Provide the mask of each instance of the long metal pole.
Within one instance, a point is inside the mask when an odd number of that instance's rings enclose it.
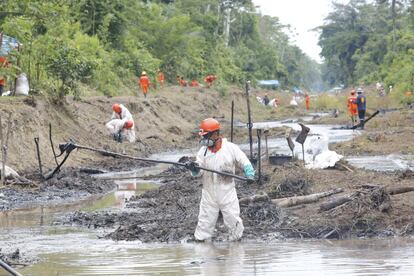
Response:
[[[305,165],[305,157],[304,144],[302,144],[302,149],[303,161]]]
[[[76,148],[88,150],[101,153],[108,154],[113,156],[117,156],[130,159],[147,162],[155,163],[159,163],[175,165],[179,166],[184,167],[187,165],[184,163],[170,161],[151,159],[135,157],[123,154],[121,154],[109,151],[97,149],[85,146],[74,144],[73,144]],[[197,166],[198,169],[214,173],[225,176],[227,176],[244,181],[250,181],[247,178],[236,175],[229,173],[213,170],[199,166]]]
[[[234,100],[232,100],[231,109],[231,132],[230,141],[233,142],[233,134],[234,118]]]
[[[250,102],[249,98],[250,90],[250,81],[246,81],[245,89],[246,95],[247,106],[248,114],[248,122],[247,126],[249,130],[249,136],[250,154],[250,160],[253,160],[253,149],[252,132],[252,128],[253,126],[251,118]]]
[[[1,177],[2,185],[5,185],[6,181],[5,176],[6,178],[5,169],[6,164],[5,151],[5,144],[6,146],[3,135],[2,121],[0,116],[0,133],[1,147],[2,165]]]
[[[0,267],[4,268],[9,274],[10,272],[10,275],[17,276],[22,276],[22,274],[21,274],[15,270],[6,263],[0,259]]]

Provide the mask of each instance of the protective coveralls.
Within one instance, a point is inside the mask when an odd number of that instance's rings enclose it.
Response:
[[[358,110],[357,108],[355,92],[351,92],[351,96],[348,97],[347,104],[348,112],[351,117],[352,121],[355,122],[357,114],[358,114]]]
[[[290,105],[293,106],[297,106],[298,104],[296,100],[296,98],[297,97],[293,96],[290,102]]]
[[[120,108],[121,108],[121,112],[119,113],[113,112],[111,119],[125,119],[129,120],[129,119],[133,120],[132,116],[128,109],[122,104],[119,104]]]
[[[365,116],[366,108],[366,97],[362,94],[363,92],[362,90],[358,90],[357,92],[358,94],[356,102],[358,111],[358,115],[361,127],[361,129],[364,129]]]
[[[164,86],[164,75],[162,71],[158,71],[157,78],[157,80],[161,88]]]
[[[207,85],[207,88],[210,88],[211,87],[213,83],[217,78],[215,75],[210,74],[206,76],[204,80]]]
[[[197,227],[194,235],[197,240],[205,240],[212,237],[219,212],[221,210],[225,224],[229,228],[230,240],[236,240],[241,238],[243,233],[244,227],[240,215],[240,209],[236,191],[234,179],[230,177],[221,176],[207,171],[200,171],[198,172],[192,172],[193,176],[197,175],[202,175],[203,181],[203,186]],[[222,138],[221,148],[214,153],[203,146],[199,151],[196,158],[196,162],[202,167],[223,172],[235,173],[236,164],[243,169],[245,176],[249,178],[254,178],[254,170],[247,156],[242,152],[238,146]]]
[[[139,84],[141,89],[142,89],[143,92],[145,97],[147,96],[145,95],[147,95],[150,83],[150,81],[147,75],[145,74],[147,73],[143,73],[139,80]]]
[[[337,162],[344,157],[338,154],[334,151],[329,150],[329,138],[325,135],[321,135],[317,136],[313,136],[309,138],[311,139],[306,140],[306,146],[308,155],[306,155],[305,160],[306,164],[305,167],[311,169],[322,169],[335,166],[336,162]]]
[[[310,108],[310,97],[307,93],[305,96],[305,102],[306,110],[309,110]]]
[[[136,137],[135,136],[134,123],[131,128],[126,128],[125,125],[126,121],[128,121],[128,119],[112,119],[112,120],[107,123],[106,127],[108,130],[112,135],[116,135],[120,134],[121,136],[121,140],[125,139],[132,143],[135,142]],[[129,119],[130,120],[132,120],[133,119]]]
[[[6,81],[5,76],[0,75],[0,96],[2,95],[4,88],[6,84]],[[8,67],[10,63],[9,63],[5,57],[1,56],[0,57],[0,67]]]

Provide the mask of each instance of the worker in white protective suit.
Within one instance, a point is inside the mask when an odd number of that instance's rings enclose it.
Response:
[[[110,121],[106,125],[106,127],[115,140],[119,142],[126,140],[130,142],[135,142],[136,137],[135,136],[135,126],[134,121],[130,112],[124,105],[116,103],[112,105],[113,113]]]
[[[307,152],[308,154],[306,160],[306,168],[313,169],[323,169],[335,166],[336,162],[337,162],[344,157],[338,154],[334,151],[329,150],[329,140],[328,136],[324,135],[318,135],[310,138],[307,142]]]
[[[132,116],[128,109],[122,104],[114,103],[112,106],[113,113],[111,119],[122,119],[120,120],[127,119],[131,119],[133,120]]]
[[[106,127],[111,134],[113,135],[114,139],[115,140],[120,143],[125,140],[126,140],[132,143],[135,142],[136,136],[135,138],[134,121],[130,119],[122,119],[124,120],[118,119],[114,119],[112,120],[106,124]]]
[[[212,237],[220,210],[223,216],[224,224],[229,228],[229,240],[239,240],[242,236],[244,228],[240,215],[240,208],[233,178],[220,175],[205,171],[200,171],[199,166],[218,171],[226,172],[234,174],[237,164],[244,172],[245,176],[253,181],[254,180],[255,172],[247,156],[242,152],[238,146],[228,141],[220,135],[220,125],[218,121],[212,118],[208,118],[201,122],[199,135],[203,137],[200,142],[202,146],[199,151],[196,158],[196,162],[190,162],[186,163],[186,167],[191,170],[193,176],[202,175],[203,186],[198,219],[198,223],[194,234],[197,241],[203,241],[208,240]]]

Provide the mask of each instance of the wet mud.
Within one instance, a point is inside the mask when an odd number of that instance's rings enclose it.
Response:
[[[404,236],[413,234],[414,218],[409,210],[414,207],[413,192],[390,196],[386,189],[390,185],[410,185],[413,180],[411,173],[374,173],[355,169],[353,174],[346,170],[333,169],[327,170],[307,170],[298,162],[275,167],[271,166],[264,167],[263,182],[250,184],[237,182],[238,197],[243,198],[260,194],[268,194],[257,201],[246,201],[241,204],[241,215],[245,228],[243,240],[266,241],[287,238],[307,238],[340,239],[360,237]],[[65,223],[95,228],[106,228],[110,232],[105,237],[116,240],[139,240],[143,242],[193,242],[193,234],[197,224],[198,206],[200,201],[202,184],[200,179],[191,177],[185,169],[173,167],[163,173],[162,186],[130,199],[125,209],[118,212],[103,211],[90,213],[84,212],[76,212],[67,217]],[[271,199],[315,193],[340,187],[345,191],[337,196],[349,195],[352,200],[328,211],[320,211],[320,205],[336,197],[332,196],[314,203],[282,208],[272,202]],[[220,216],[219,218],[213,240],[224,241],[228,239],[227,230]]]
[[[144,193],[129,200],[124,211],[118,212],[96,212],[92,213],[78,212],[71,215],[69,219],[71,223],[84,225],[88,227],[115,227],[116,229],[105,237],[117,240],[139,240],[143,242],[169,242],[192,241],[195,228],[197,224],[198,212],[202,186],[200,179],[191,177],[186,169],[174,168],[162,173],[170,176],[164,179],[161,187]],[[245,228],[244,237],[256,239],[260,233],[274,232],[281,219],[282,213],[281,209],[274,205],[270,201],[241,205],[241,214]],[[219,241],[227,240],[227,231],[220,214],[214,240]],[[237,189],[243,191],[241,194],[250,194],[259,188],[259,183],[249,186],[245,183],[237,183]]]
[[[88,167],[70,168],[63,167],[54,177],[48,180],[43,179],[38,171],[27,171],[20,174],[25,176],[17,179],[9,179],[6,185],[0,189],[0,211],[27,208],[33,208],[39,206],[50,206],[77,202],[84,199],[105,194],[115,189],[117,184],[110,180],[97,179],[92,176],[95,174],[110,171],[122,171],[131,170],[142,167],[149,166],[149,164],[130,160],[108,157],[107,161],[92,164]]]

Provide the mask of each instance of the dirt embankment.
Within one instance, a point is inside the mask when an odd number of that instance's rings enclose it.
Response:
[[[222,123],[224,135],[229,136],[231,100],[235,103],[235,122],[245,122],[247,117],[244,93],[241,89],[231,88],[225,96],[213,89],[198,90],[189,88],[168,87],[160,91],[151,92],[148,98],[138,97],[89,97],[76,101],[69,97],[63,104],[54,104],[43,97],[0,97],[0,115],[2,119],[4,136],[9,131],[7,158],[7,164],[26,178],[9,182],[16,184],[0,188],[0,209],[5,210],[16,208],[27,207],[31,204],[53,204],[61,200],[68,201],[94,194],[107,192],[114,188],[113,184],[95,180],[78,170],[85,167],[110,171],[129,170],[150,164],[123,159],[117,159],[82,150],[72,152],[59,175],[50,181],[42,182],[40,178],[34,138],[39,136],[40,152],[44,175],[56,167],[49,140],[49,124],[51,124],[55,150],[60,143],[72,140],[78,144],[143,157],[148,156],[150,153],[196,147],[199,121],[208,117],[217,117]],[[131,111],[137,126],[136,132],[141,142],[120,144],[114,141],[105,128],[105,124],[112,115],[111,105],[116,102],[124,104]],[[257,120],[274,119],[284,115],[280,112],[261,106],[256,102],[252,102],[253,114]],[[246,142],[246,131],[235,128],[235,142]]]
[[[216,117],[222,122],[225,135],[229,134],[230,129],[229,124],[230,120],[231,100],[235,101],[235,113],[234,117],[236,122],[247,122],[246,104],[243,90],[235,87],[230,89],[225,96],[220,96],[219,92],[212,89],[204,89],[201,93],[198,89],[171,87],[167,87],[160,91],[150,93],[149,98],[137,97],[88,97],[77,101],[67,98],[66,103],[59,105],[53,104],[43,97],[1,97],[0,102],[0,115],[2,119],[4,134],[7,124],[7,117],[11,116],[10,133],[8,147],[8,165],[18,171],[38,168],[37,163],[34,138],[39,136],[42,163],[49,169],[55,166],[49,140],[49,123],[52,123],[53,138],[56,148],[58,143],[64,142],[70,139],[79,144],[142,156],[150,153],[192,147],[196,146],[196,140],[199,122],[203,119],[209,117]],[[111,106],[116,102],[124,104],[131,112],[137,125],[136,134],[145,143],[116,143],[108,134],[104,125],[110,118],[112,113]],[[103,160],[107,158],[83,150],[71,155],[65,166],[74,166],[89,165],[94,162]],[[274,110],[260,106],[257,102],[252,100],[252,113],[255,120],[267,120],[280,118],[286,115]]]

